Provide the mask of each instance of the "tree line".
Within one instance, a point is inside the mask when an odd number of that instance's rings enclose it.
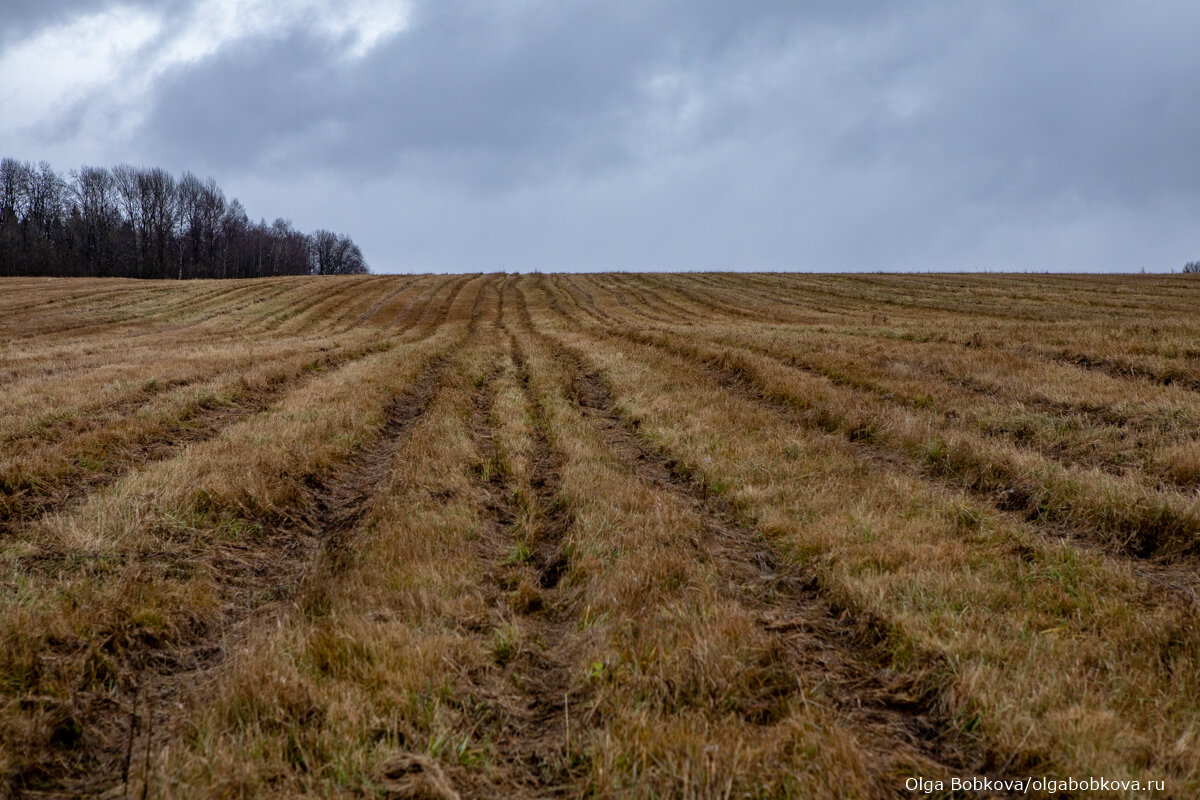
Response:
[[[112,168],[85,166],[62,177],[45,162],[37,164],[6,158],[0,161],[0,276],[79,276],[155,278],[243,278],[286,275],[329,274],[363,274],[369,271],[359,247],[348,237],[322,229],[309,234],[296,230],[288,220],[252,222],[238,199],[228,199],[212,177],[204,180],[187,171],[178,179],[163,169],[122,165]]]

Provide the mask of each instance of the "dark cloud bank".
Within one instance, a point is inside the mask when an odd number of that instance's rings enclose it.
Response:
[[[1200,256],[1200,162],[1193,153],[1200,138],[1200,6],[1190,3],[1013,4],[726,2],[565,3],[554,0],[419,0],[403,30],[355,51],[352,33],[331,34],[280,4],[276,25],[253,36],[232,37],[202,57],[165,67],[130,102],[128,78],[96,86],[27,133],[0,133],[0,150],[17,157],[153,163],[211,174],[254,208],[289,217],[301,228],[330,227],[352,233],[378,271],[526,269],[854,269],[1168,270]],[[6,3],[12,22],[0,43],[6,48],[83,12],[84,3]],[[162,13],[164,40],[195,17],[192,3],[139,4]],[[113,107],[133,122],[98,131],[96,121]],[[157,45],[151,41],[130,58],[152,60]]]

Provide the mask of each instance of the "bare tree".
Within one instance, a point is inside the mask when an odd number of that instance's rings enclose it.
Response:
[[[320,275],[365,274],[369,271],[358,246],[348,237],[337,234],[327,230],[318,230],[311,235],[312,273]]]
[[[147,219],[146,228],[151,238],[152,269],[155,277],[169,277],[176,262],[174,250],[177,218],[179,208],[177,186],[175,178],[160,167],[143,171],[139,177],[139,186],[142,196],[143,211]],[[182,269],[179,265],[176,277],[182,277]]]
[[[116,180],[106,168],[85,166],[72,172],[71,195],[78,206],[80,218],[84,229],[83,256],[93,273],[101,275],[111,274],[114,258],[114,234],[120,220],[117,198]]]
[[[11,213],[18,216],[24,216],[25,209],[21,207],[27,198],[27,192],[30,179],[31,166],[10,158],[5,158],[0,163],[0,212]]]
[[[203,233],[202,206],[203,182],[191,172],[185,172],[178,183],[177,194],[179,234],[181,239],[180,254],[181,269],[185,266],[189,271],[193,271],[201,256]]]
[[[11,275],[20,273],[20,259],[28,250],[25,234],[25,221],[28,217],[28,195],[31,165],[6,157],[0,163],[0,274]]]
[[[203,180],[188,171],[178,180],[164,170],[122,164],[110,170],[86,165],[71,172],[66,182],[48,165],[2,159],[0,163],[0,274],[113,275],[148,278],[241,277],[294,274],[354,274],[368,271],[359,248],[347,237],[321,231],[319,244],[285,219],[252,223],[240,201],[228,199],[213,178]]]
[[[212,272],[219,248],[220,224],[226,209],[226,199],[224,193],[213,178],[208,178],[200,188],[198,199],[198,209],[197,218],[201,228],[199,237],[201,262],[206,265],[207,277],[213,277]]]
[[[133,275],[137,277],[146,277],[146,265],[147,237],[146,223],[147,217],[143,209],[143,197],[140,178],[141,169],[123,163],[112,170],[119,203],[131,232],[135,263]]]

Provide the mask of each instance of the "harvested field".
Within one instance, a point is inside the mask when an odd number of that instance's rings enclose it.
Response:
[[[3,279],[0,291],[0,797],[912,797],[905,780],[979,776],[1164,781],[1160,797],[1200,797],[1200,281],[1142,276],[598,274],[311,278],[181,282]]]

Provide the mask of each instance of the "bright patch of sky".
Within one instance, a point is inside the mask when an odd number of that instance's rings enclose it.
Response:
[[[162,26],[161,15],[129,8],[118,8],[79,18],[60,26],[48,28],[28,39],[6,49],[0,56],[0,76],[21,76],[16,80],[6,79],[0,91],[0,135],[43,122],[63,108],[86,97],[89,92],[118,78],[131,59],[158,34]]]
[[[334,4],[316,0],[210,0],[196,6],[189,19],[181,24],[181,33],[166,44],[160,58],[161,64],[172,65],[193,62],[212,54],[226,43],[245,38],[279,38],[301,28],[344,44],[344,55],[360,59],[380,43],[403,30],[408,23],[410,8],[406,3],[389,0],[355,0]]]
[[[132,6],[119,6],[47,27],[0,52],[0,75],[21,77],[0,83],[0,135],[38,132],[67,109],[103,95],[96,109],[82,109],[91,126],[118,127],[127,135],[143,121],[138,111],[156,80],[171,69],[199,62],[219,51],[224,46],[244,39],[281,38],[299,29],[337,45],[345,59],[359,59],[408,26],[410,5],[392,0],[351,0],[333,5],[320,0],[208,0],[191,8],[183,18],[174,18],[169,10],[153,10]]]
[[[1200,256],[1195,209],[1200,206],[1200,48],[1200,2],[1172,0],[1146,4],[1096,0],[1085,9],[1065,3],[767,0],[638,0],[634,2],[539,0],[0,0],[0,156],[49,162],[60,170],[128,162],[210,175],[256,214],[349,233],[379,270],[578,269],[1172,269]]]

